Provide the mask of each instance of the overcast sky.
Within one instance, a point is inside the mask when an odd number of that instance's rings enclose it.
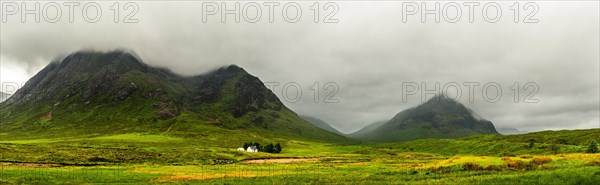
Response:
[[[202,74],[221,66],[232,64],[238,65],[265,82],[277,82],[274,92],[290,108],[300,114],[320,118],[343,132],[351,132],[377,121],[389,119],[399,112],[422,103],[420,93],[409,96],[406,102],[402,101],[403,83],[412,82],[419,84],[424,83],[432,90],[436,81],[443,86],[452,82],[460,83],[462,90],[460,101],[486,119],[490,120],[498,127],[512,127],[527,131],[594,128],[600,128],[600,66],[599,9],[598,2],[538,2],[539,11],[533,16],[539,23],[523,23],[522,19],[534,9],[523,9],[526,3],[520,3],[520,23],[513,22],[514,12],[509,8],[515,2],[500,3],[503,17],[496,23],[486,22],[482,16],[482,4],[474,9],[474,23],[468,21],[468,7],[462,5],[462,17],[458,23],[450,23],[441,18],[440,23],[435,23],[431,14],[423,24],[419,14],[408,17],[406,24],[402,20],[402,2],[338,2],[339,10],[334,17],[339,23],[313,23],[314,12],[308,8],[313,2],[299,3],[303,9],[301,19],[296,23],[287,23],[281,14],[283,3],[275,8],[274,23],[268,23],[268,6],[262,6],[263,13],[259,23],[249,23],[242,18],[240,23],[235,23],[229,15],[227,23],[221,23],[219,14],[208,17],[206,24],[202,20],[202,4],[198,2],[155,2],[138,2],[139,11],[134,17],[139,23],[113,23],[112,3],[100,3],[103,17],[96,23],[87,23],[81,15],[83,3],[74,9],[74,23],[68,21],[68,7],[62,6],[62,18],[56,23],[48,23],[42,18],[40,23],[36,23],[31,15],[24,24],[19,14],[4,16],[6,23],[1,23],[0,79],[3,91],[12,91],[6,86],[11,82],[24,83],[53,59],[81,49],[111,50],[117,48],[133,49],[148,64],[168,68],[182,75]],[[496,82],[502,88],[502,96],[497,103],[487,102],[482,96],[483,84]],[[285,101],[282,89],[285,84],[293,82],[301,86],[302,92],[301,100],[294,103]],[[323,99],[334,89],[323,89],[327,82],[333,82],[339,86],[339,91],[332,96],[339,103],[323,103]],[[522,89],[527,82],[534,82],[540,90],[529,99],[538,99],[539,103],[523,103],[523,99],[535,88]],[[469,102],[468,86],[463,86],[464,82],[479,82],[480,86],[475,87],[474,102]],[[513,101],[514,92],[510,88],[515,82],[519,83],[520,93],[518,104]],[[309,87],[319,82],[319,103],[314,102],[314,91]],[[325,3],[320,3],[321,20],[333,9],[323,10]],[[128,13],[121,2],[121,20]],[[493,97],[496,91],[492,88],[487,92]],[[447,15],[456,15],[450,7]],[[49,7],[49,17],[56,14]],[[288,93],[292,99],[296,96],[293,91]],[[248,16],[255,15],[250,8]]]

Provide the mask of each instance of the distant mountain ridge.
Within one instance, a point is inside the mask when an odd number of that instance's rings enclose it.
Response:
[[[509,127],[500,127],[496,128],[499,133],[503,135],[507,135],[524,134],[528,132],[524,132],[519,130],[515,128]]]
[[[24,134],[33,136],[44,135],[60,135],[67,132],[74,134],[106,134],[140,132],[177,132],[183,134],[194,135],[202,131],[192,131],[193,123],[208,123],[224,129],[240,129],[268,135],[277,135],[312,139],[345,140],[342,136],[320,129],[305,121],[287,107],[256,77],[249,74],[243,69],[234,65],[227,66],[205,74],[188,77],[179,76],[167,70],[146,65],[135,56],[127,52],[120,51],[106,52],[84,51],[71,54],[61,61],[52,62],[33,77],[7,101],[0,104],[0,116],[3,117],[2,132]]]
[[[336,129],[326,122],[320,119],[313,117],[304,115],[300,115],[301,118],[307,121],[317,127],[328,131],[333,132],[340,135],[345,135]]]
[[[347,137],[354,138],[363,138],[367,136],[367,135],[375,130],[388,122],[390,120],[386,120],[384,121],[379,121],[368,125],[352,133],[346,134]]]
[[[401,112],[397,114],[390,120],[384,123],[379,123],[376,125],[366,127],[368,131],[363,129],[348,135],[352,137],[365,140],[389,142],[398,141],[404,141],[428,138],[451,138],[462,137],[479,134],[498,134],[492,122],[482,119],[476,117],[474,112],[458,102],[443,95],[439,95],[418,106]]]

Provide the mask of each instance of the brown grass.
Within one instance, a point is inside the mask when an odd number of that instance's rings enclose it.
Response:
[[[506,167],[511,169],[518,170],[523,170],[527,168],[529,166],[526,163],[521,160],[508,160],[510,161],[505,161],[505,163],[504,163]]]
[[[523,155],[519,157],[523,159],[529,159],[534,157],[530,155]]]
[[[530,162],[530,164],[537,166],[549,163],[553,160],[549,157],[534,157]]]
[[[595,161],[590,161],[586,163],[586,165],[591,166],[600,166],[600,160],[593,160]]]

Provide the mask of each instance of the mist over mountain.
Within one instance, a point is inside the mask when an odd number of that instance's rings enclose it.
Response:
[[[386,120],[384,121],[379,121],[368,125],[362,128],[357,131],[348,134],[345,136],[352,138],[364,138],[364,137],[383,125],[389,121],[390,120]]]
[[[326,122],[320,119],[313,117],[304,115],[300,115],[301,118],[307,121],[317,127],[328,131],[333,132],[337,134],[343,135],[343,134]]]
[[[3,118],[2,132],[29,135],[60,135],[66,132],[83,135],[88,134],[98,135],[113,133],[148,132],[171,132],[186,135],[194,135],[202,131],[192,129],[194,124],[206,123],[225,129],[241,129],[268,135],[282,135],[312,139],[345,140],[342,136],[320,129],[305,121],[287,107],[256,77],[249,74],[243,69],[234,65],[223,67],[205,74],[188,77],[181,76],[164,69],[149,66],[130,53],[121,51],[105,52],[82,51],[71,54],[62,60],[51,63],[33,77],[7,101],[0,104],[0,114]]]
[[[503,135],[507,135],[524,134],[528,132],[521,131],[515,128],[511,127],[499,127],[495,129],[501,134]]]
[[[385,123],[380,122],[348,135],[355,138],[367,140],[388,142],[397,141],[404,141],[428,138],[453,138],[462,137],[479,134],[498,134],[492,122],[477,117],[475,113],[460,103],[443,95],[439,95],[418,106],[401,112]]]

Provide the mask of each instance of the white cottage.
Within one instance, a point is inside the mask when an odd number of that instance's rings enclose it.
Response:
[[[258,152],[258,150],[256,146],[250,146],[245,150],[248,152]]]
[[[245,149],[243,148],[238,148],[237,151],[245,151]]]

